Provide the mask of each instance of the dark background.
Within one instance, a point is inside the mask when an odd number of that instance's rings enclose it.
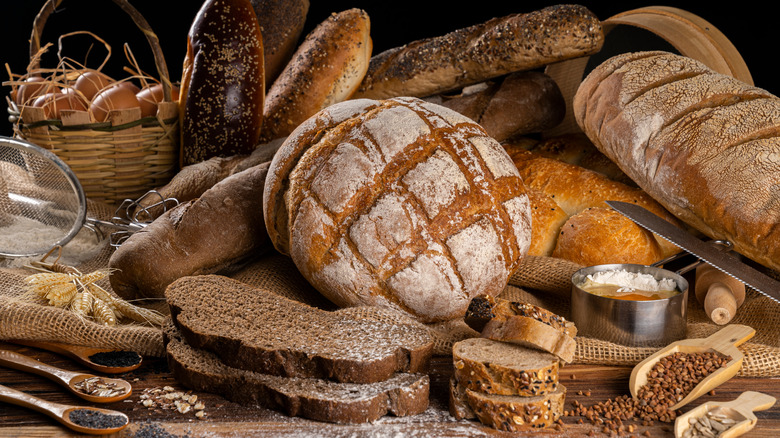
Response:
[[[437,36],[459,28],[483,22],[491,18],[521,12],[528,12],[557,3],[546,1],[478,1],[466,2],[411,0],[377,1],[312,0],[304,36],[331,13],[353,7],[365,9],[371,19],[374,53],[422,38]],[[716,7],[713,2],[623,2],[581,2],[603,20],[617,13],[641,7],[659,4],[681,8],[697,15],[711,23],[729,39],[740,53],[751,72],[754,84],[780,96],[780,82],[774,69],[778,41],[776,17],[768,8],[755,1],[732,2],[724,7]],[[42,35],[42,41],[56,44],[60,34],[76,31],[91,31],[112,46],[112,56],[104,71],[116,77],[128,76],[122,69],[128,65],[123,50],[123,44],[128,43],[143,71],[157,75],[148,44],[128,16],[110,0],[64,0],[58,12],[49,18]],[[172,81],[178,82],[181,76],[181,67],[186,49],[186,34],[203,1],[197,0],[131,0],[132,4],[143,14],[159,38]],[[34,18],[45,2],[35,0],[13,1],[3,0],[0,9],[2,24],[0,28],[0,61],[2,82],[8,80],[8,69],[15,74],[24,74],[29,58],[29,39]],[[94,68],[104,59],[104,52],[98,47],[88,59],[87,66]],[[12,135],[11,125],[5,116],[0,118],[0,135]],[[5,97],[11,88],[2,86],[2,93]],[[655,37],[646,34],[649,42]],[[54,67],[44,62],[44,67]]]

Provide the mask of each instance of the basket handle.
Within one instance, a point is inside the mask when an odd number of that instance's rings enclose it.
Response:
[[[168,70],[157,35],[152,30],[146,19],[126,0],[111,0],[115,3],[126,13],[130,16],[138,28],[142,31],[151,47],[155,63],[162,87],[163,91],[163,99],[168,102],[172,102],[172,84],[170,80]],[[45,24],[48,18],[56,9],[61,4],[63,0],[48,0],[36,16],[33,22],[33,28],[30,40],[30,59],[33,60],[40,50],[41,46],[41,35]]]

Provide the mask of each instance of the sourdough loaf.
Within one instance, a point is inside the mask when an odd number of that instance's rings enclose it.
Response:
[[[604,36],[600,21],[592,12],[580,5],[555,5],[535,11],[494,18],[486,22],[457,30],[441,36],[411,42],[405,45],[387,50],[372,57],[367,73],[355,96],[357,98],[383,99],[401,96],[425,97],[459,89],[466,86],[517,71],[531,70],[548,64],[598,52],[603,44]]]
[[[277,79],[268,90],[263,111],[264,115],[264,123],[261,135],[261,143],[288,136],[299,124],[322,109],[335,103],[347,100],[355,91],[365,75],[373,48],[370,32],[370,19],[366,12],[360,9],[352,8],[331,15],[307,35]]]
[[[344,312],[323,310],[300,303],[222,276],[207,275],[180,278],[167,288],[165,295],[175,325],[189,346],[216,353],[227,366],[278,376],[328,379],[341,382],[368,383],[384,381],[397,372],[418,373],[426,370],[432,351],[433,341],[427,328],[407,318],[408,323],[376,318],[355,318]]]
[[[456,96],[444,98],[441,104],[466,116],[480,124],[490,136],[500,142],[515,137],[544,131],[552,128],[562,121],[565,114],[566,105],[560,90],[553,79],[541,72],[535,71],[524,71],[512,73],[472,91],[467,88],[464,92]]]
[[[302,417],[314,420],[338,423],[361,423],[372,422],[387,414],[398,416],[416,415],[425,411],[429,404],[429,377],[425,374],[398,373],[381,382],[364,384],[335,382],[321,379],[282,377],[248,371],[226,365],[216,354],[194,348],[187,344],[169,318],[163,329],[163,339],[168,365],[175,379],[190,389],[218,394],[236,403],[257,405],[281,411],[290,416]]]
[[[112,272],[109,278],[113,291],[127,300],[143,298],[163,298],[166,287],[172,282],[182,276],[216,273],[248,258],[272,249],[262,218],[262,198],[269,162],[265,162],[223,179],[197,198],[180,204],[164,213],[144,228],[134,233],[111,254],[108,265]]]
[[[666,52],[629,52],[610,58],[594,69],[583,81],[574,97],[573,108],[577,123],[600,150],[617,163],[637,184],[678,218],[707,236],[732,242],[736,251],[770,268],[780,269],[780,230],[776,225],[780,220],[778,185],[780,181],[777,158],[780,148],[777,132],[780,125],[780,99],[764,90],[715,72],[694,59]]]
[[[564,408],[566,389],[564,385],[559,385],[555,391],[544,395],[526,397],[522,396],[496,395],[474,391],[464,387],[452,377],[449,387],[449,410],[451,415],[457,419],[478,419],[481,423],[501,431],[516,432],[551,427],[564,413]]]
[[[471,297],[482,294],[495,295],[502,291],[530,245],[530,209],[525,187],[506,151],[477,124],[453,110],[410,97],[385,100],[354,99],[330,106],[305,122],[290,135],[272,160],[264,194],[265,225],[278,252],[289,254],[302,274],[323,294],[339,306],[372,305],[400,309],[426,323],[462,317]]]
[[[576,348],[576,343],[574,339],[577,333],[576,326],[565,318],[538,306],[529,303],[517,302],[489,296],[479,296],[472,299],[464,318],[465,322],[483,337],[497,341],[506,342],[551,353],[557,356],[567,363],[573,361]]]
[[[558,388],[560,360],[552,354],[533,349],[523,348],[513,344],[477,337],[456,342],[452,347],[453,365],[453,375],[460,385],[471,390],[488,394],[526,396],[536,396],[553,392]]]
[[[250,153],[258,143],[263,120],[263,109],[265,93],[263,41],[257,16],[249,0],[206,0],[198,12],[187,35],[187,46],[182,72],[179,106],[180,138],[179,163],[181,167],[199,162],[217,156],[241,155]]]

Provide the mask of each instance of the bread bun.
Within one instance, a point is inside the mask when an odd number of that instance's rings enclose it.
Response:
[[[478,125],[455,111],[414,98],[381,100],[355,99],[332,105],[301,124],[286,140],[271,162],[264,197],[265,224],[276,249],[290,256],[303,275],[324,295],[340,306],[373,305],[397,308],[427,323],[463,317],[471,297],[481,294],[496,295],[502,291],[530,245],[531,234],[529,201],[522,181],[505,150]]]

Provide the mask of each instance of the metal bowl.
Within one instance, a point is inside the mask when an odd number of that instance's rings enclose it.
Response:
[[[585,336],[633,347],[661,347],[686,337],[687,306],[689,283],[680,274],[658,267],[634,264],[607,264],[582,268],[572,275],[572,305],[571,318],[577,328],[578,336]],[[681,293],[668,298],[644,301],[624,300],[595,295],[580,288],[587,276],[600,271],[611,271],[622,270],[653,275],[657,279],[669,278],[674,280]]]

